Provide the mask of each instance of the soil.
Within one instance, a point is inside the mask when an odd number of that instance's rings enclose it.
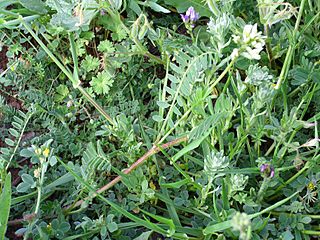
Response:
[[[2,51],[0,51],[0,72],[4,71],[6,69],[8,61],[6,54],[6,53],[8,49],[5,45],[2,49]]]
[[[14,94],[11,93],[12,96],[11,96],[7,94],[5,94],[10,92],[10,88],[8,87],[4,87],[0,85],[0,95],[2,95],[6,100],[7,104],[19,110],[21,110],[23,106],[22,102],[17,99],[13,97]],[[3,46],[1,51],[0,52],[0,73],[6,70],[7,69],[8,59],[6,55],[8,48],[7,46]]]

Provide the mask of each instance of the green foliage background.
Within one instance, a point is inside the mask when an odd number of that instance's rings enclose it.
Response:
[[[315,239],[320,235],[319,222],[319,130],[320,70],[319,66],[320,46],[320,1],[293,0],[288,2],[273,0],[243,1],[190,0],[186,1],[158,0],[112,0],[108,1],[88,0],[5,0],[0,3],[0,50],[3,61],[0,66],[0,226],[0,239],[136,239]],[[185,14],[189,7],[193,7],[201,18],[184,22],[179,14]]]

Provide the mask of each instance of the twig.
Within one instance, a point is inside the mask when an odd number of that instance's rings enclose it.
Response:
[[[8,226],[14,226],[22,224],[22,222],[28,221],[32,221],[36,216],[35,212],[30,214],[25,215],[23,218],[21,218],[9,221],[8,222]]]
[[[186,136],[174,140],[164,144],[159,147],[155,146],[154,146],[145,154],[134,163],[128,168],[123,171],[123,174],[128,174],[130,173],[145,162],[149,157],[157,153],[163,149],[169,148],[179,143],[187,141],[187,136]],[[114,179],[110,182],[96,191],[97,193],[101,193],[109,189],[122,180],[122,177],[119,175]],[[90,196],[78,201],[75,203],[66,207],[65,210],[69,211],[75,207],[80,206],[84,201],[94,197],[96,196],[95,193],[92,197]]]

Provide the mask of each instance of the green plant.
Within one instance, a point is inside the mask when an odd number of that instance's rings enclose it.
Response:
[[[318,101],[320,93],[319,80],[319,4],[313,1],[262,1],[190,0],[186,1],[154,0],[142,1],[54,0],[10,1],[0,2],[0,57],[4,60],[0,74],[0,144],[1,148],[0,163],[0,207],[6,211],[0,217],[0,238],[18,236],[27,239],[197,239],[309,239],[319,235],[319,129],[317,123],[320,117]]]

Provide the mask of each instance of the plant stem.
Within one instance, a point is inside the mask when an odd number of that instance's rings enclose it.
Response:
[[[7,171],[9,167],[14,156],[15,156],[16,152],[17,151],[23,136],[27,125],[30,119],[33,114],[34,113],[28,113],[28,117],[26,119],[24,123],[24,125],[20,133],[19,138],[11,155],[9,160],[8,161],[6,168]]]
[[[3,28],[10,28],[11,26],[19,24],[22,21],[30,22],[40,17],[38,16],[40,15],[31,15],[33,16],[22,17],[17,19],[6,21],[5,23],[1,24],[0,25],[0,29]]]
[[[41,163],[41,173],[38,184],[37,189],[38,194],[37,197],[36,205],[34,213],[32,216],[31,221],[28,226],[27,230],[24,235],[24,240],[27,240],[30,232],[32,232],[32,229],[33,227],[36,223],[39,218],[40,204],[41,202],[42,190],[45,174],[45,173],[47,170],[48,163],[46,161],[45,163]]]
[[[35,210],[35,214],[37,215],[39,211],[41,198],[41,186],[38,186],[37,188],[38,192],[36,206]]]
[[[262,183],[258,192],[257,197],[258,202],[261,202],[263,200],[264,194],[266,190],[268,187],[268,182],[271,180],[268,178],[264,178]]]
[[[274,63],[272,49],[270,42],[269,33],[269,28],[268,24],[265,24],[264,27],[264,31],[267,38],[266,41],[266,48],[269,60],[270,68],[274,68],[275,64]]]
[[[124,173],[126,175],[130,173],[145,162],[149,157],[157,153],[163,149],[169,148],[173,146],[181,143],[187,141],[188,138],[186,136],[174,140],[162,145],[160,146],[162,147],[158,147],[154,145],[149,151],[140,158],[128,168],[123,171],[123,175]],[[96,191],[97,193],[101,193],[109,189],[122,180],[122,176],[119,175],[114,179],[110,182]],[[79,206],[86,200],[90,199],[92,197],[88,197],[84,199],[76,202],[76,203],[69,206],[64,209],[66,210],[71,210],[71,206],[73,208]],[[92,196],[94,197],[97,195],[95,194]]]
[[[320,236],[320,231],[308,230],[303,230],[302,232],[303,234],[312,235]]]
[[[164,80],[162,90],[162,94],[160,90],[159,92],[159,100],[164,102],[166,99],[166,89],[168,82],[169,69],[170,61],[169,57],[167,55],[166,62],[167,60],[166,69],[166,74]],[[163,108],[159,108],[159,114],[161,118],[163,118],[164,110]],[[158,128],[160,129],[161,128],[160,121],[158,124]]]
[[[274,215],[279,216],[281,214],[294,215],[293,213],[281,212],[273,211],[269,212]],[[303,214],[300,216],[305,217],[310,217],[312,219],[320,219],[320,215],[315,215]]]
[[[295,192],[295,193],[288,197],[280,201],[265,209],[257,213],[252,214],[248,215],[250,216],[250,219],[252,219],[256,217],[265,213],[267,213],[277,208],[285,203],[298,194],[300,192]]]
[[[107,121],[114,126],[116,125],[112,118],[108,115],[98,103],[87,93],[85,89],[84,89],[80,86],[77,87],[77,88],[85,97],[99,112],[101,114],[102,114]]]
[[[298,29],[300,23],[306,0],[302,0],[300,4],[300,7],[294,30],[292,36],[292,42],[289,47],[286,56],[285,61],[282,68],[278,81],[275,87],[275,89],[279,89],[282,84],[282,82],[286,79],[292,59],[295,47]]]
[[[237,58],[234,58],[224,70],[216,80],[210,85],[210,89],[213,90],[213,89],[224,77],[229,71],[231,69],[235,62]]]

